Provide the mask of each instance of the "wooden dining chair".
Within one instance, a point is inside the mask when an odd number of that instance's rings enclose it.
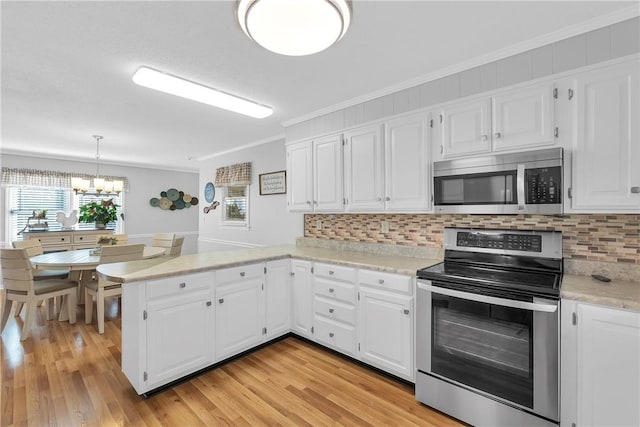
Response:
[[[169,248],[169,251],[168,256],[180,256],[182,251],[182,247],[184,242],[184,236],[179,236],[181,237],[176,237],[171,248]]]
[[[69,315],[69,321],[72,325],[76,320],[76,294],[77,282],[67,279],[54,279],[34,281],[32,266],[26,249],[0,249],[0,259],[3,285],[2,294],[2,305],[0,309],[0,332],[5,328],[13,301],[27,305],[27,310],[21,334],[21,340],[25,340],[29,336],[39,300],[48,300],[47,320],[51,320],[53,309],[53,299],[62,295],[67,306]]]
[[[85,323],[88,324],[92,322],[93,299],[96,299],[98,331],[102,335],[104,332],[104,312],[105,298],[121,295],[121,283],[109,281],[98,277],[98,279],[85,283]],[[104,264],[120,262],[141,260],[143,256],[144,244],[131,244],[129,245],[119,245],[105,246],[101,248],[100,260],[100,264]]]
[[[160,247],[165,248],[165,256],[169,255],[170,251],[174,244],[175,238],[175,233],[155,233],[153,235],[151,247]]]

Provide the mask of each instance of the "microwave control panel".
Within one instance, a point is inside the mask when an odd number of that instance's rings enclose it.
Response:
[[[557,204],[561,203],[562,186],[561,181],[561,167],[549,167],[545,168],[525,169],[526,195],[526,204]]]

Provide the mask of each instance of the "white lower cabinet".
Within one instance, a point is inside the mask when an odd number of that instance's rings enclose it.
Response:
[[[561,342],[561,426],[636,426],[640,425],[640,344],[640,313],[588,304],[569,300],[562,300]]]
[[[283,260],[271,261],[266,263],[265,291],[266,339],[268,340],[287,333],[291,330],[291,274],[291,262],[288,258]]]
[[[395,375],[411,381],[415,381],[413,341],[414,332],[413,281],[412,277],[366,270],[359,271],[358,335],[359,355],[362,361],[377,367]]]
[[[264,312],[265,303],[264,296],[264,263],[220,270],[216,272],[216,288],[215,292],[216,306],[216,329],[215,333],[216,347],[216,355],[219,360],[248,349],[262,342],[265,333]]]
[[[312,338],[311,331],[313,319],[312,303],[313,297],[313,286],[312,263],[307,261],[291,259],[291,299],[292,305],[291,309],[292,317],[292,331],[300,335],[308,338]]]

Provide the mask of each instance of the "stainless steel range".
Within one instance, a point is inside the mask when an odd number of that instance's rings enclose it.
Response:
[[[417,271],[417,356],[416,399],[463,421],[478,426],[551,426],[559,423],[559,297],[562,274],[562,237],[560,232],[469,229],[446,228],[444,235],[445,262]]]

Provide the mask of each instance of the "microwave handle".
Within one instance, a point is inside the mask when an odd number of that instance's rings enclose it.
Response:
[[[524,210],[525,208],[525,164],[517,164],[517,196],[518,210]]]

